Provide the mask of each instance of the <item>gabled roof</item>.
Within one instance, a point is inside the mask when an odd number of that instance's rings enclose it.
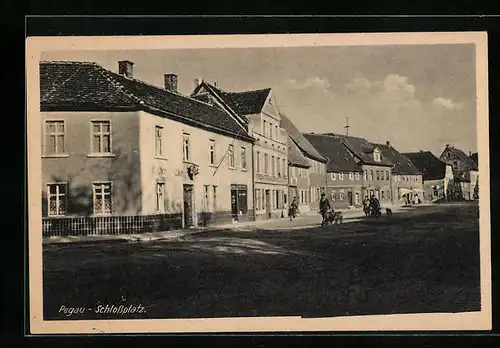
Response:
[[[194,96],[203,87],[221,97],[231,110],[240,115],[247,115],[260,113],[262,110],[271,90],[271,88],[238,92],[226,92],[204,81],[192,92]]]
[[[380,149],[384,157],[394,164],[392,171],[393,174],[408,175],[422,175],[422,172],[406,157],[400,153],[395,149],[391,146],[386,144],[379,144],[373,143],[373,145]]]
[[[142,110],[201,128],[234,136],[247,141],[252,141],[245,128],[224,111],[202,102],[189,97],[153,86],[139,80],[128,78],[105,69],[96,63],[76,62],[40,62],[41,111],[83,111]]]
[[[465,165],[467,169],[465,170],[478,170],[477,165],[477,164],[474,160],[461,150],[450,145],[447,145],[440,157],[441,160],[446,161],[453,160],[457,160],[461,161]]]
[[[403,153],[402,155],[408,158],[423,174],[423,180],[433,180],[444,179],[446,172],[446,163],[442,161],[429,151],[419,151],[421,152]]]
[[[288,134],[293,140],[304,154],[306,156],[317,161],[325,163],[327,162],[327,159],[320,153],[318,151],[287,117],[280,112],[281,120],[281,126],[286,130]]]
[[[288,137],[287,145],[288,147],[288,162],[290,165],[300,167],[307,168],[311,167],[308,160],[307,159],[303,154],[299,147],[298,146],[293,140],[291,137]]]
[[[328,158],[327,168],[327,172],[362,172],[362,168],[357,163],[349,151],[339,138],[322,134],[304,134],[304,136],[324,157]]]
[[[380,162],[375,161],[373,154],[376,147],[365,139],[362,138],[331,133],[325,134],[340,139],[345,146],[364,164],[386,166],[392,166],[392,164],[383,154],[381,150],[381,158]]]

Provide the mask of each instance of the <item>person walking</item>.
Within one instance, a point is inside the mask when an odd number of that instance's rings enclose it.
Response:
[[[289,212],[288,216],[289,214],[290,221],[296,217],[297,207],[296,198],[294,197],[290,205]]]
[[[327,221],[327,215],[331,207],[329,200],[325,197],[325,193],[322,193],[321,196],[319,204],[319,211],[322,217],[322,221],[321,225],[324,226],[326,225]]]

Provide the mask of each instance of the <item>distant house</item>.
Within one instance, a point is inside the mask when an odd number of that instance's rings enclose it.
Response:
[[[394,164],[391,177],[392,197],[393,204],[398,205],[402,205],[414,202],[415,196],[417,196],[422,202],[424,199],[423,178],[423,174],[409,159],[399,152],[388,142],[385,144],[374,144],[390,162]]]
[[[319,209],[319,201],[322,193],[326,192],[326,174],[327,160],[308,140],[295,126],[289,119],[289,118],[282,114],[281,117],[281,124],[283,128],[285,128],[292,142],[291,147],[299,150],[303,158],[305,159],[309,166],[305,171],[308,179],[308,186],[305,188],[305,180],[302,179],[300,187],[301,193],[298,194],[302,205],[309,204],[309,208],[305,207],[303,209],[315,211]],[[302,203],[306,201],[308,195],[307,203]]]
[[[418,151],[420,152],[404,153],[402,155],[409,159],[423,175],[423,181],[424,197],[426,201],[433,202],[444,199],[448,200],[452,199],[454,192],[453,172],[451,166],[442,161],[429,151]]]
[[[352,155],[357,165],[361,167],[363,171],[362,190],[362,196],[373,196],[377,197],[382,205],[386,205],[391,203],[391,172],[393,165],[383,154],[381,149],[362,138],[337,134],[330,133],[326,134],[332,136],[340,140]]]
[[[341,209],[351,207],[361,207],[363,198],[363,193],[362,189],[363,183],[363,170],[361,166],[357,164],[353,156],[339,138],[330,135],[309,133],[304,135],[307,140],[316,148],[320,154],[328,159],[327,168],[327,196],[331,201],[336,209]]]
[[[151,231],[253,219],[252,156],[253,138],[249,136],[246,123],[206,103],[180,94],[177,90],[177,75],[165,73],[163,89],[135,79],[133,75],[133,61],[119,61],[118,73],[107,70],[94,63],[74,62],[40,62],[40,105],[43,125],[42,191],[43,235],[66,234],[107,234]]]
[[[476,156],[476,160],[474,160],[471,153],[468,155],[461,150],[451,145],[447,144],[440,157],[441,160],[452,166],[456,189],[457,196],[456,198],[469,200],[478,198],[478,188],[479,174],[478,170],[477,153]]]
[[[232,92],[224,91],[214,85],[199,79],[191,97],[209,104],[223,111],[234,119],[247,125],[249,134],[255,141],[253,149],[254,171],[255,218],[259,220],[280,217],[285,215],[288,189],[288,158],[287,150],[288,136],[286,131],[281,125],[281,117],[275,97],[271,88],[238,92]]]
[[[288,144],[288,166],[289,188],[288,194],[290,203],[294,199],[295,199],[301,213],[310,211],[310,205],[311,201],[310,194],[309,171],[311,166],[307,158],[303,154],[297,144],[289,137]]]

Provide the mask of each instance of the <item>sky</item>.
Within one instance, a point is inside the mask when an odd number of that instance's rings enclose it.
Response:
[[[174,73],[178,75],[179,91],[189,95],[194,88],[194,80],[200,77],[211,83],[216,81],[219,88],[226,91],[240,91],[271,87],[281,111],[303,132],[324,132],[345,133],[346,117],[349,124],[349,135],[363,137],[372,142],[384,143],[388,140],[399,152],[431,151],[438,157],[448,143],[467,152],[477,152],[476,109],[475,47],[471,44],[430,45],[301,47],[159,50],[95,51],[52,51],[42,53],[41,60],[70,60],[95,62],[112,71],[118,72],[118,60],[130,60],[134,62],[134,77],[163,88],[163,74]]]

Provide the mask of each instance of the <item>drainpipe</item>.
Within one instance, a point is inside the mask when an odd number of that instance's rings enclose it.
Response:
[[[253,202],[252,206],[253,210],[252,216],[254,221],[256,220],[256,206],[255,187],[255,171],[254,173],[255,167],[255,159],[254,146],[254,142],[252,142],[251,149],[252,149],[251,154],[252,152],[251,178],[252,201]]]

